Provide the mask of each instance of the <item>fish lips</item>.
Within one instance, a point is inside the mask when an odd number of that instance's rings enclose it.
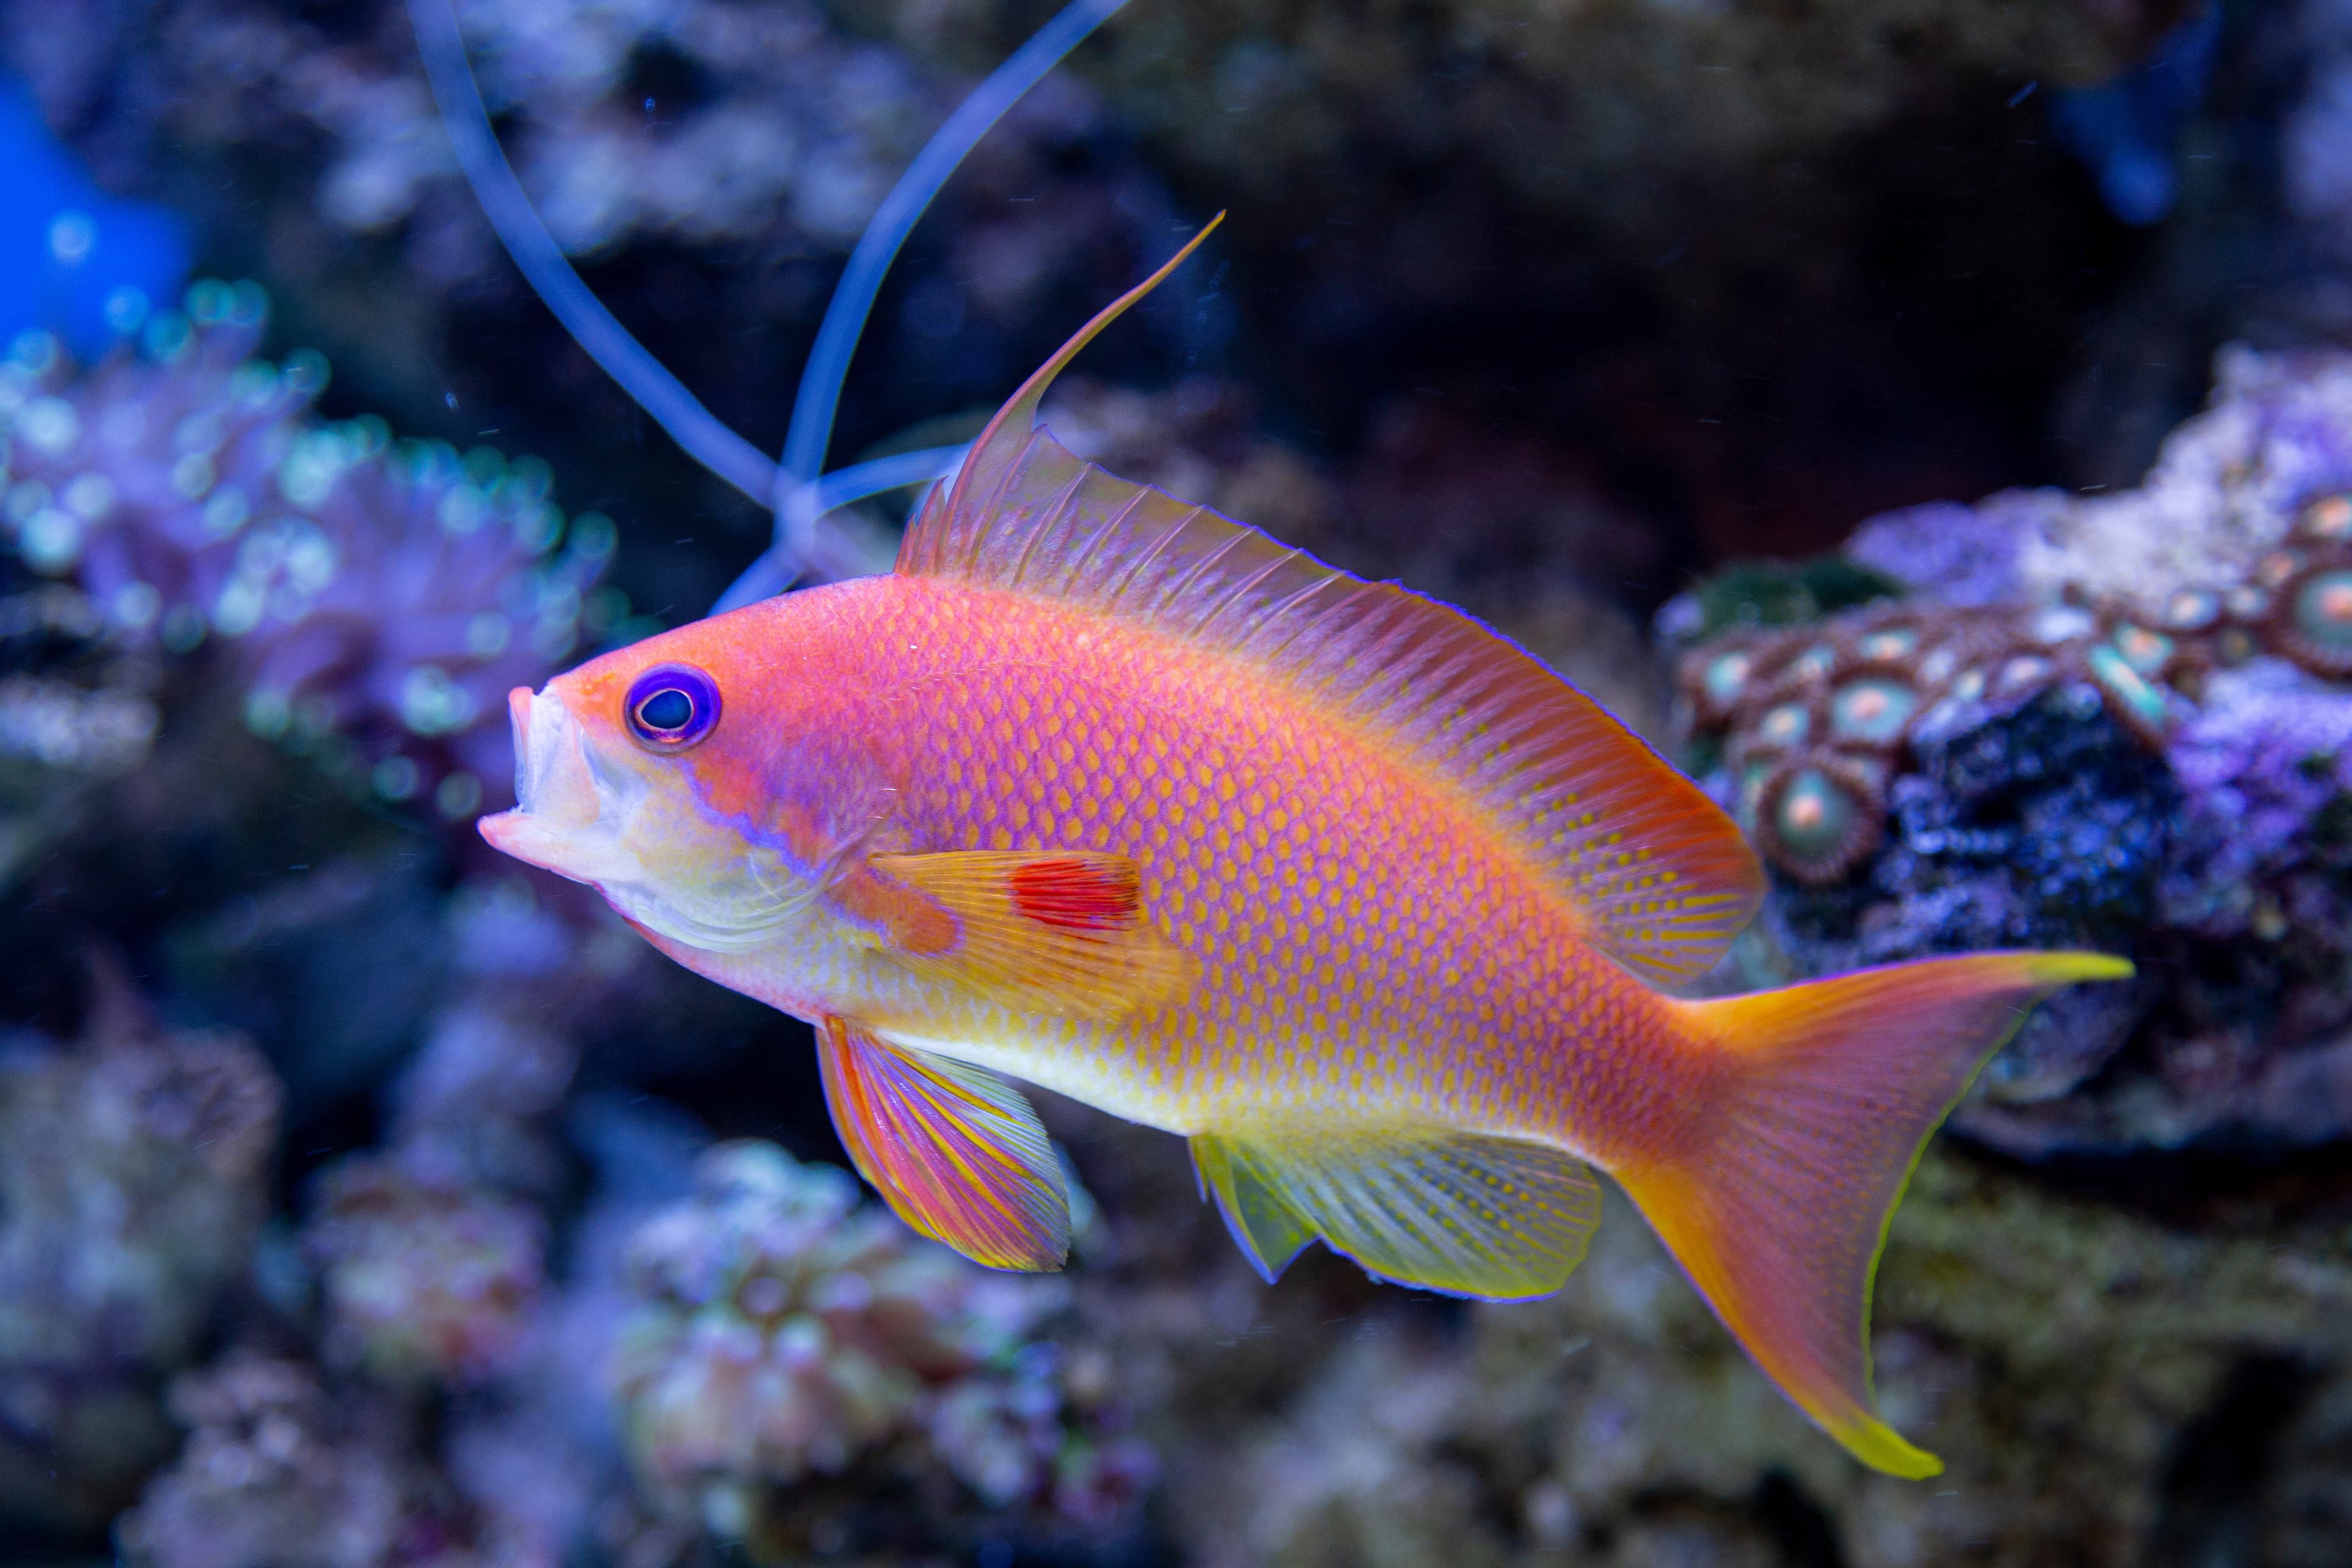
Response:
[[[580,864],[584,843],[604,813],[581,726],[561,696],[552,689],[538,693],[519,686],[509,696],[516,767],[516,807],[478,820],[484,838],[501,852],[576,880],[593,881],[592,868]]]

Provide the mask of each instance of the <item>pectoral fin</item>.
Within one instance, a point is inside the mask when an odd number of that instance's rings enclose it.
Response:
[[[1153,925],[1145,908],[1139,869],[1128,857],[1084,852],[958,851],[874,857],[872,870],[908,888],[945,916],[947,924],[907,922],[922,939],[892,945],[891,957],[917,973],[953,983],[1018,1011],[1093,1018],[1113,1018],[1181,997],[1193,976],[1193,962]]]
[[[1204,1133],[1192,1140],[1197,1172],[1216,1198],[1234,1238],[1270,1281],[1309,1240],[1318,1237],[1377,1277],[1451,1294],[1496,1300],[1528,1299],[1558,1291],[1580,1260],[1600,1217],[1600,1193],[1586,1165],[1545,1143],[1442,1130],[1298,1129],[1245,1136]]]
[[[828,1018],[818,1037],[824,1090],[836,1128],[857,1169],[909,1226],[991,1268],[1038,1271],[1058,1269],[1066,1258],[1070,1235],[1069,1206],[1061,1165],[1040,1122],[1020,1090],[996,1074],[930,1053],[890,1046],[852,1022]]]

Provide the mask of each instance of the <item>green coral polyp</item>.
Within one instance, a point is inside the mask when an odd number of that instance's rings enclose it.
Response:
[[[1797,773],[1783,790],[1773,815],[1773,826],[1789,848],[1808,859],[1833,848],[1850,827],[1855,812],[1853,804],[1817,768],[1806,768]]]
[[[1918,633],[1908,627],[1895,627],[1871,633],[1858,639],[1857,649],[1863,658],[1874,661],[1894,661],[1907,658],[1918,646]]]
[[[1918,706],[1918,696],[1909,687],[1895,679],[1874,678],[1854,681],[1841,689],[1832,700],[1832,729],[1840,738],[1873,745],[1888,745],[1900,739]]]
[[[2169,721],[2169,709],[2163,692],[2147,681],[2126,656],[2109,645],[2093,647],[2085,659],[2094,679],[2120,717],[2151,744],[2160,744]]]
[[[2171,659],[2175,649],[2173,639],[2153,631],[2127,623],[2116,627],[2111,640],[2116,653],[2141,676],[2153,678],[2160,674]]]
[[[2352,571],[2337,570],[2315,574],[2302,585],[2296,596],[2294,611],[2299,629],[2307,637],[2326,645],[2352,649]]]
[[[1811,725],[1811,715],[1802,704],[1788,703],[1772,708],[1764,714],[1757,725],[1757,738],[1761,744],[1775,748],[1785,748],[1801,744],[1808,737]]]
[[[2341,540],[2352,538],[2352,496],[2338,494],[2325,498],[2312,505],[2303,518],[2303,530],[2310,537],[2325,540]]]
[[[2336,678],[2352,676],[2352,568],[2338,567],[2307,573],[2284,595],[2284,612],[2273,619],[2273,640],[2277,650],[2315,673]]]
[[[1785,872],[1801,881],[1822,885],[1842,879],[1876,848],[1883,837],[1885,800],[1863,765],[1832,754],[1783,765],[1763,782],[1758,799],[1757,835],[1768,857]]]
[[[1707,697],[1717,704],[1728,705],[1739,696],[1752,669],[1753,660],[1746,652],[1733,652],[1717,657],[1707,664],[1702,683]]]

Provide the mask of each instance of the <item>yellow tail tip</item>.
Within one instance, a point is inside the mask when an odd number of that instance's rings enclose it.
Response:
[[[1908,1443],[1884,1422],[1869,1418],[1830,1428],[1832,1435],[1856,1458],[1874,1469],[1902,1479],[1918,1480],[1941,1475],[1945,1467],[1938,1458]]]
[[[2130,979],[2137,973],[2132,961],[2118,956],[2093,952],[2061,952],[2041,955],[2047,979],[2059,984]]]

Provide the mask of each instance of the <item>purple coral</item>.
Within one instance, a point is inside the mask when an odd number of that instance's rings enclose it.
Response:
[[[2258,910],[2258,895],[2280,877],[2326,849],[2324,817],[2352,804],[2352,693],[2321,681],[2280,660],[2261,660],[2211,677],[2202,704],[2173,738],[2167,755],[2189,800],[2179,863],[2165,883],[2168,918],[2212,936],[2231,936],[2284,917],[2274,908],[2266,917]]]
[[[193,1434],[181,1458],[116,1524],[123,1559],[142,1568],[368,1568],[389,1560],[406,1510],[397,1463],[383,1446],[356,1441],[308,1367],[257,1355],[237,1353],[213,1369],[180,1379],[172,1391],[173,1414]]]
[[[204,282],[190,289],[187,314],[163,313],[146,322],[143,355],[120,354],[76,379],[50,337],[27,333],[0,369],[0,468],[6,540],[36,571],[77,579],[124,641],[186,655],[209,639],[229,645],[246,684],[246,717],[257,732],[316,755],[389,799],[432,798],[446,816],[468,816],[511,775],[505,692],[540,680],[579,645],[586,600],[614,545],[610,522],[589,515],[566,529],[544,464],[478,447],[462,457],[442,443],[394,441],[380,420],[320,421],[309,413],[326,374],[317,355],[297,353],[281,366],[249,357],[268,313],[257,287]]]
[[[564,1034],[520,1018],[488,996],[474,995],[454,1005],[433,1019],[424,1048],[395,1088],[392,1139],[407,1168],[448,1181],[520,1194],[544,1194],[555,1186],[561,1170],[543,1125],[557,1111],[577,1065],[578,1047]]]
[[[445,1173],[416,1169],[395,1155],[352,1155],[327,1173],[305,1235],[306,1249],[319,1269],[327,1322],[325,1352],[330,1360],[391,1382],[436,1381],[457,1385],[481,1384],[514,1369],[520,1357],[544,1284],[544,1224],[534,1206],[459,1183]]]
[[[577,1067],[577,1046],[562,1032],[523,1018],[529,1000],[484,985],[444,1009],[430,1023],[425,1046],[394,1089],[390,1143],[383,1152],[351,1155],[323,1172],[302,1237],[320,1277],[327,1361],[392,1383],[476,1387],[515,1373],[534,1343],[534,1328],[546,1297],[546,1222],[539,1206],[561,1179],[561,1158],[547,1130]],[[479,918],[460,910],[461,932]]]
[[[121,1505],[140,1469],[169,1448],[152,1386],[193,1360],[215,1313],[246,1277],[266,1204],[264,1186],[277,1131],[279,1090],[257,1050],[234,1035],[159,1032],[120,1007],[94,1025],[91,1038],[70,1051],[29,1037],[0,1042],[0,1512],[83,1525]]]
[[[1052,1346],[1034,1339],[1043,1320],[1066,1299],[1059,1281],[992,1275],[915,1238],[877,1207],[860,1205],[854,1182],[835,1169],[799,1164],[772,1144],[722,1143],[701,1159],[696,1196],[655,1216],[637,1232],[629,1249],[629,1278],[638,1303],[623,1328],[611,1363],[630,1456],[655,1507],[733,1539],[758,1533],[770,1490],[813,1475],[838,1474],[885,1452],[927,1452],[989,1507],[1045,1505],[1088,1524],[1115,1518],[1150,1476],[1149,1455],[1129,1440],[1096,1441],[1076,1428]]]
[[[170,1394],[173,1415],[192,1431],[184,1450],[115,1526],[121,1559],[135,1568],[384,1568],[394,1563],[434,1568],[551,1568],[562,1560],[560,1542],[532,1514],[529,1500],[485,1497],[477,1477],[446,1473],[415,1458],[417,1432],[399,1405],[350,1390],[330,1391],[300,1363],[240,1349],[208,1369],[177,1379]],[[497,1480],[520,1480],[510,1466],[495,1465]]]

